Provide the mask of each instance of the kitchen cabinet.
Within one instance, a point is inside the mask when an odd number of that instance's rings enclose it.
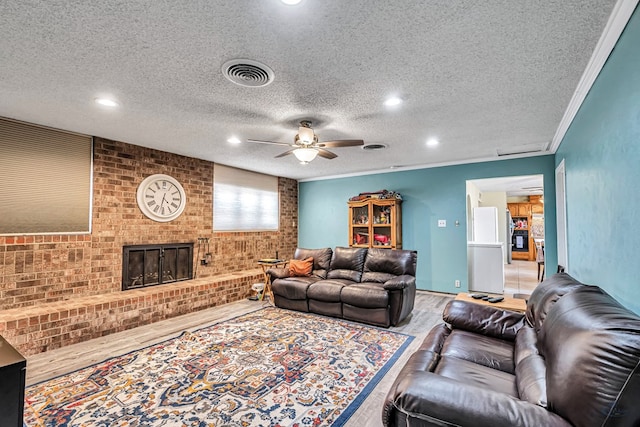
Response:
[[[397,249],[402,249],[402,237],[401,200],[397,199],[372,199],[374,198],[360,201],[352,201],[348,202],[349,212],[349,247],[371,247]]]
[[[539,203],[532,203],[531,206],[531,213],[534,214],[543,214],[544,212],[544,205]]]
[[[517,260],[533,261],[535,256],[534,252],[532,248],[533,242],[530,229],[531,223],[531,203],[508,203],[507,206],[511,214],[514,225],[514,235],[512,243],[512,259]],[[520,245],[520,249],[518,249],[518,245]]]
[[[507,205],[512,217],[526,217],[530,216],[531,212],[531,203],[509,203]]]
[[[531,261],[535,261],[535,254],[534,241],[531,234],[532,218],[532,214],[543,214],[544,206],[540,201],[540,196],[530,196],[530,203],[508,203],[507,207],[511,214],[517,233],[525,238],[527,242],[527,251],[516,251],[514,247],[512,251],[512,259]]]
[[[524,217],[528,217],[531,213],[531,205],[528,203],[518,203],[518,216]]]

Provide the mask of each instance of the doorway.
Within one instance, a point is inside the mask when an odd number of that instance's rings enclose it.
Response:
[[[482,277],[483,273],[474,270],[472,251],[475,227],[473,215],[474,208],[495,207],[497,212],[497,241],[502,244],[503,254],[503,281],[501,289],[506,296],[521,296],[525,298],[530,295],[544,275],[544,208],[543,175],[527,175],[525,176],[499,177],[467,181],[466,209],[467,219],[469,287],[470,291],[474,291],[474,285],[488,279],[497,280],[494,278]]]

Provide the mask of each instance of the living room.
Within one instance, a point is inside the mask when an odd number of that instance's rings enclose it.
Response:
[[[135,137],[119,139],[103,130],[108,126],[97,123],[95,132],[84,131],[95,119],[81,114],[77,120],[86,119],[86,126],[55,126],[53,120],[37,120],[23,105],[9,101],[21,88],[3,87],[2,117],[94,135],[91,234],[0,235],[3,316],[0,320],[1,335],[28,356],[183,314],[245,299],[251,294],[250,284],[263,279],[255,261],[262,258],[291,258],[297,247],[318,248],[348,246],[347,200],[362,192],[384,189],[396,191],[403,196],[403,248],[418,251],[417,285],[419,290],[452,295],[468,289],[466,239],[465,184],[467,180],[517,175],[540,174],[544,176],[546,261],[548,276],[557,269],[556,168],[562,163],[565,167],[567,271],[581,282],[598,285],[631,311],[640,314],[640,290],[633,284],[639,270],[632,258],[635,239],[630,230],[635,229],[637,161],[640,157],[637,141],[640,134],[637,101],[640,97],[639,60],[635,47],[640,39],[640,13],[626,2],[629,18],[601,72],[597,73],[554,150],[535,155],[402,167],[355,172],[345,169],[306,178],[278,177],[280,214],[278,231],[224,233],[211,231],[215,162],[184,155],[183,143],[162,149],[145,147]],[[199,265],[193,285],[179,284],[173,294],[148,291],[136,301],[116,296],[122,285],[122,246],[194,241],[202,237],[209,238],[212,258],[209,264]],[[155,223],[141,213],[136,201],[136,191],[143,178],[158,173],[170,174],[183,185],[189,202],[179,219],[165,223]],[[57,303],[56,312],[74,311],[74,323],[66,330],[51,327],[43,334],[37,321],[24,313],[41,310],[43,305]],[[123,118],[116,110],[106,121],[114,129]],[[320,158],[303,167],[323,168],[328,160]],[[335,150],[339,157],[350,158],[346,147]],[[104,304],[105,317],[96,323],[96,313]],[[157,311],[144,303],[147,298],[155,299],[152,305],[164,307]],[[243,143],[239,153],[249,156],[252,149]],[[345,133],[327,136],[331,138],[359,137]],[[48,315],[40,320],[49,323],[61,321]],[[122,310],[120,317],[107,313],[115,307]],[[200,292],[207,295],[206,299],[186,295]],[[438,227],[438,220],[446,220],[446,227]],[[272,132],[270,139],[286,138]],[[73,306],[76,299],[83,298],[82,305]],[[273,162],[294,161],[290,157]],[[378,422],[379,413],[371,416]],[[53,103],[46,108],[57,109]]]

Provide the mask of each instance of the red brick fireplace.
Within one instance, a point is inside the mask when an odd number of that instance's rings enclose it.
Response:
[[[64,325],[58,318],[57,303],[67,306],[79,305],[76,310],[82,313],[85,300],[93,308],[101,299],[117,306],[113,329],[128,328],[184,312],[186,306],[188,310],[205,308],[201,305],[189,302],[189,292],[215,293],[216,297],[207,300],[205,305],[211,306],[247,297],[258,259],[271,256],[277,251],[284,257],[291,257],[297,244],[297,181],[284,178],[279,178],[280,206],[280,230],[275,232],[242,232],[216,233],[212,231],[213,170],[215,165],[211,162],[95,137],[94,144],[92,234],[72,235],[0,236],[0,334],[26,355],[94,337],[96,333],[89,324]],[[166,303],[168,312],[154,314],[156,319],[141,314],[118,322],[117,311],[125,312],[132,301],[120,300],[123,272],[122,263],[123,247],[144,242],[151,245],[169,242],[195,242],[200,237],[208,237],[213,260],[207,265],[192,265],[193,271],[197,270],[196,279],[154,287],[160,290],[147,293],[160,296],[154,302],[160,304],[164,294],[174,288],[185,294],[186,301],[180,309]],[[173,221],[164,223],[154,222],[143,215],[136,205],[136,188],[144,178],[154,173],[165,173],[178,179],[184,187],[188,202],[183,214]],[[48,307],[55,311],[53,318],[47,313]],[[127,292],[147,292],[143,289]]]

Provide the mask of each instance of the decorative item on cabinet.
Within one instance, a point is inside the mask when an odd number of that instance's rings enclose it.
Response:
[[[348,203],[349,211],[349,246],[354,247],[374,247],[396,249],[402,249],[401,214],[401,196],[397,193],[384,190],[385,192],[365,193],[350,199]],[[364,194],[375,194],[371,197],[365,198]]]

